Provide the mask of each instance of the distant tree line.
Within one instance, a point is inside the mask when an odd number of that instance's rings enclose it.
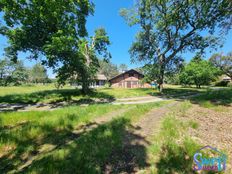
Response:
[[[128,66],[125,64],[121,64],[118,66],[109,61],[99,60],[99,66],[100,66],[99,70],[99,74],[104,74],[108,80],[125,71],[128,70]]]
[[[46,68],[40,63],[36,63],[33,67],[29,68],[24,65],[22,60],[18,60],[17,62],[14,62],[7,58],[3,58],[5,59],[0,60],[0,86],[19,85],[27,83],[36,83],[34,84],[43,83],[51,83],[51,81],[48,77]],[[122,72],[127,70],[128,68],[126,64],[122,64],[118,65],[114,64],[110,61],[106,61],[101,59],[98,59],[99,65],[99,69],[98,73],[100,74],[104,74],[108,80],[121,73]],[[71,79],[76,77],[72,77],[70,78],[72,83],[76,81],[76,79],[73,80]]]
[[[198,88],[199,88],[203,85],[210,85],[211,82],[215,81],[220,74],[220,73],[219,69],[218,69],[212,65],[212,63],[206,60],[201,59],[200,57],[196,56],[187,64],[184,67],[182,71],[179,76],[179,83],[185,86],[190,85],[194,85]]]
[[[0,61],[0,86],[5,86],[14,85],[14,86],[23,84],[28,83],[50,83],[51,81],[48,77],[46,68],[41,64],[40,63],[36,63],[33,67],[30,68],[26,67],[25,66],[22,60],[18,60],[17,62],[14,62],[6,58],[5,58],[1,60]]]
[[[164,78],[165,83],[178,85],[189,86],[194,85],[198,88],[199,88],[204,85],[209,85],[214,83],[216,85],[223,86],[227,86],[229,83],[229,81],[223,81],[219,77],[223,75],[226,75],[232,79],[232,53],[229,53],[226,55],[219,54],[217,53],[213,55],[207,60],[203,59],[201,54],[197,53],[192,59],[189,63],[184,62],[184,61],[178,63],[180,64],[170,65],[170,66],[168,70],[164,72],[165,76],[165,80]],[[158,77],[155,72],[159,70],[152,65],[145,65],[144,67],[140,68],[140,70],[145,76],[144,81],[147,82],[151,83],[151,82],[156,80]]]

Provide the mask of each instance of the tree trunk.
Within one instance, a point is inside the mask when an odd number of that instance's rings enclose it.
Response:
[[[160,69],[160,73],[158,83],[158,88],[161,93],[163,90],[164,76],[165,67],[164,60],[161,60],[160,63],[161,64]]]
[[[160,93],[161,92],[163,91],[163,83],[161,84],[159,84],[158,88]]]
[[[87,82],[82,82],[82,93],[85,95],[89,93],[89,86]]]
[[[83,75],[82,78],[82,84],[81,82],[82,86],[82,93],[85,95],[89,93],[90,91],[89,84],[90,86],[89,81],[89,80],[86,75]]]

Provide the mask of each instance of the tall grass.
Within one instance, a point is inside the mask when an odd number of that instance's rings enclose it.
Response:
[[[177,118],[177,115],[181,116],[191,107],[188,101],[184,103],[177,107],[175,111],[169,114],[163,119],[160,132],[152,139],[152,145],[149,147],[150,159],[153,162],[149,170],[150,173],[166,174],[175,173],[194,173],[192,169],[193,159],[194,153],[201,147],[186,133],[189,127],[197,128],[197,126],[191,122],[183,122]]]
[[[165,102],[160,103],[153,103],[141,105],[137,105],[118,117],[107,123],[99,126],[77,139],[72,143],[50,153],[45,155],[44,157],[34,163],[24,172],[35,173],[70,173],[74,171],[79,171],[76,173],[104,173],[105,165],[108,161],[113,151],[118,151],[122,148],[125,135],[130,134],[129,130],[132,122],[134,122],[140,118],[146,113],[153,108],[162,106]],[[133,137],[130,141],[134,141]]]
[[[104,164],[111,153],[113,149],[117,149],[121,147],[124,134],[131,122],[136,120],[144,116],[144,114],[153,108],[162,106],[165,102],[160,103],[153,103],[133,106],[123,105],[119,106],[109,105],[91,105],[87,107],[70,107],[52,111],[0,113],[0,164],[0,173],[6,173],[10,171],[14,172],[22,167],[24,163],[35,158],[29,168],[23,168],[22,170],[31,173],[68,173],[72,171],[81,171],[77,173],[99,173],[103,164]],[[110,112],[117,114],[117,111],[122,108],[129,108],[124,114],[118,115],[118,118],[110,122],[103,125],[97,125],[93,121],[93,119]],[[89,125],[95,125],[92,130],[79,133],[78,129],[88,130]]]
[[[86,124],[94,118],[99,117],[109,112],[117,112],[117,110],[121,108],[126,108],[127,106],[98,105],[92,105],[88,107],[70,107],[57,110],[53,111],[33,112],[24,112],[2,113],[0,115],[0,157],[0,171],[4,171],[6,167],[7,168],[14,168],[14,166],[29,158],[33,155],[40,152],[42,147],[46,144],[57,145],[61,144],[73,138],[73,130],[82,124]]]
[[[207,108],[211,108],[215,106],[224,105],[230,105],[232,102],[232,88],[222,88],[224,89],[214,90],[207,90],[207,92],[203,94],[193,98],[193,101],[198,103],[202,106]]]

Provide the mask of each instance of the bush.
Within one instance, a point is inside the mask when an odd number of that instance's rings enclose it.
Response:
[[[230,82],[228,81],[218,81],[220,82],[216,82],[215,85],[215,86],[226,87],[227,87]]]
[[[227,86],[232,88],[232,82],[228,83],[228,85]]]

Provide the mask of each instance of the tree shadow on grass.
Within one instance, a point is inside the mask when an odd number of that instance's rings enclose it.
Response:
[[[80,137],[83,132],[73,133],[74,128],[72,123],[80,119],[74,114],[69,114],[65,116],[65,119],[61,118],[55,122],[40,123],[35,121],[31,122],[25,122],[17,124],[13,126],[0,126],[0,133],[1,141],[0,143],[6,147],[11,147],[10,149],[8,148],[6,152],[2,152],[5,154],[0,154],[0,161],[1,165],[0,168],[0,172],[7,173],[12,170],[16,169],[18,166],[36,156],[57,148],[63,144],[74,139]]]
[[[6,103],[13,104],[17,103],[24,104],[35,104],[39,102],[50,101],[54,103],[64,102],[68,102],[73,101],[73,98],[77,98],[77,100],[81,98],[96,98],[100,100],[114,100],[114,97],[111,95],[107,94],[103,92],[97,92],[96,90],[92,90],[88,95],[82,95],[81,91],[78,89],[60,89],[58,90],[48,90],[37,92],[25,94],[14,94],[2,96],[0,96],[0,103]]]
[[[0,96],[0,112],[8,112],[22,110],[31,110],[31,108],[34,110],[47,110],[62,107],[74,105],[80,105],[103,104],[112,102],[116,99],[111,95],[106,93],[93,90],[87,95],[82,95],[79,89],[61,89],[59,90],[51,90],[26,94],[14,94],[2,96]]]
[[[50,137],[35,141],[32,139],[18,138],[16,140],[14,135],[8,136],[9,141],[13,139],[17,142],[17,147],[10,153],[0,158],[1,167],[0,172],[5,173],[12,171],[19,173],[63,173],[70,173],[74,172],[81,173],[102,173],[109,170],[105,167],[111,164],[115,167],[117,167],[116,163],[111,163],[110,159],[113,152],[126,152],[123,157],[117,156],[118,161],[124,164],[128,164],[133,161],[133,165],[126,165],[124,166],[120,165],[120,171],[130,172],[134,170],[135,167],[145,167],[146,152],[144,146],[133,144],[133,141],[138,140],[142,142],[143,138],[128,131],[128,127],[130,126],[129,120],[122,118],[120,118],[99,126],[95,123],[88,124],[81,127],[82,131],[76,131],[66,129],[54,132],[54,127],[44,126],[40,125],[40,129],[45,131]],[[55,146],[55,148],[42,152],[40,150],[41,145],[46,145]],[[26,153],[30,145],[34,147],[27,159],[23,159],[24,153]],[[126,135],[130,135],[131,139],[126,145],[123,144],[124,136]],[[23,165],[28,163],[28,165],[24,166]]]
[[[190,99],[191,102],[195,104],[199,104],[201,106],[206,106],[207,108],[207,105],[216,106],[222,105],[223,106],[230,106],[232,102],[232,88],[226,88],[228,89],[212,90],[208,90],[203,93],[202,94],[202,95],[197,96]]]
[[[194,161],[193,158],[194,155],[197,150],[190,152],[187,150],[189,145],[187,145],[183,147],[179,145],[167,144],[166,144],[162,146],[162,148],[159,161],[156,164],[157,170],[157,174],[173,174],[177,173],[190,174],[197,174],[199,171],[194,171],[193,168],[194,167],[193,162]],[[224,172],[210,171],[200,171],[201,174],[217,174],[222,173]],[[193,145],[194,149],[197,149],[197,145]]]
[[[162,149],[162,154],[160,154],[160,158],[156,165],[158,174],[166,174],[179,173],[194,174],[198,172],[193,171],[192,164],[193,166],[193,157],[188,154],[185,149],[179,146],[178,148],[178,146],[174,148],[170,145],[166,144],[167,145],[163,145],[161,149]]]
[[[178,101],[187,100],[194,104],[198,104],[201,106],[205,106],[207,103],[216,106],[220,105],[225,106],[229,106],[232,102],[232,88],[224,88],[219,90],[211,89],[205,89],[203,90],[195,88],[165,88],[162,93],[150,93],[150,95],[168,99],[173,99]]]

